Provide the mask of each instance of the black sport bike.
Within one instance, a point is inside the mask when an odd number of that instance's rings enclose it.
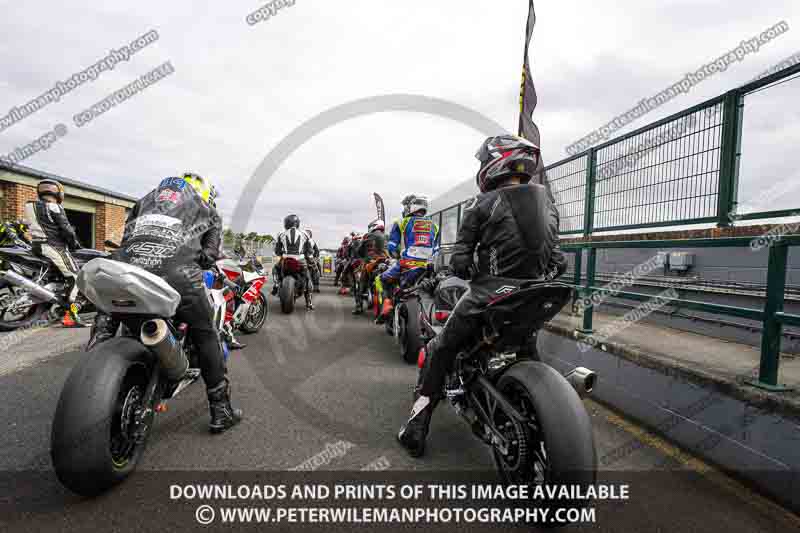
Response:
[[[571,300],[573,288],[562,283],[527,281],[515,286],[506,286],[484,309],[481,315],[482,325],[470,347],[458,355],[443,392],[457,413],[466,420],[475,435],[491,448],[497,469],[506,484],[552,484],[589,485],[596,481],[597,460],[591,421],[580,397],[592,391],[596,378],[595,373],[580,366],[564,376],[538,358],[535,351],[530,356],[526,350],[531,338]],[[439,284],[437,290],[450,290],[450,295],[433,294],[436,303],[420,313],[424,339],[438,334],[454,303],[469,286]],[[417,362],[424,367],[424,351]],[[442,307],[441,301],[450,303]]]

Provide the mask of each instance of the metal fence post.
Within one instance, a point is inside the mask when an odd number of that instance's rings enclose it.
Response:
[[[591,299],[592,293],[591,287],[593,287],[595,283],[596,257],[597,249],[593,247],[588,248],[587,261],[587,278],[585,287],[583,293],[584,297]],[[593,334],[593,306],[590,302],[590,305],[584,307],[583,314],[583,326],[581,332],[585,334]]]
[[[573,312],[575,312],[574,307],[578,299],[581,295],[581,287],[582,262],[583,250],[579,249],[573,253],[574,278],[573,283],[575,287],[574,295],[573,300]]]
[[[596,166],[596,148],[590,148],[587,152],[587,159],[584,207],[584,212],[583,235],[588,238],[594,229],[594,206],[595,188]]]
[[[729,227],[732,223],[738,192],[739,163],[741,154],[741,147],[743,104],[743,97],[738,90],[732,90],[725,94],[723,102],[723,112],[722,135],[720,149],[717,216],[717,227]]]
[[[757,387],[773,391],[784,391],[788,388],[777,384],[782,330],[782,323],[776,318],[775,313],[783,311],[786,276],[788,244],[779,240],[770,245],[767,278],[766,301],[764,311],[764,316],[759,374],[758,380],[749,380],[748,383]]]

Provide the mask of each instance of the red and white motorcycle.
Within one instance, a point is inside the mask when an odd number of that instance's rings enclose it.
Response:
[[[237,330],[247,334],[255,333],[261,329],[265,322],[269,312],[268,300],[261,291],[268,279],[262,265],[254,258],[246,260],[239,260],[231,258],[224,258],[216,262],[218,274],[213,286],[214,289],[229,289],[222,293],[225,299],[225,315],[223,333],[233,342],[233,333]],[[237,342],[230,343],[235,346]]]

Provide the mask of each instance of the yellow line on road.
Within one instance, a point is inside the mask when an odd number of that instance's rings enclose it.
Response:
[[[666,456],[673,459],[681,465],[700,474],[716,485],[728,491],[749,505],[756,507],[762,512],[772,516],[783,515],[785,519],[800,529],[800,517],[769,499],[754,491],[742,483],[726,474],[718,468],[700,459],[688,452],[670,443],[663,438],[643,428],[632,421],[612,411],[604,405],[587,398],[586,403],[605,418],[609,423],[621,429],[639,441]]]

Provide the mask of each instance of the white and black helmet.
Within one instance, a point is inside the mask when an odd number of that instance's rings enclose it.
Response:
[[[402,204],[404,206],[403,215],[404,217],[417,212],[421,211],[423,215],[427,214],[429,207],[429,201],[427,196],[423,195],[408,195],[403,199]]]
[[[476,177],[476,182],[481,192],[485,192],[495,189],[499,181],[510,176],[519,176],[522,183],[528,183],[536,172],[540,158],[540,148],[524,138],[512,135],[501,135],[487,138],[474,155],[480,162],[480,167]]]

